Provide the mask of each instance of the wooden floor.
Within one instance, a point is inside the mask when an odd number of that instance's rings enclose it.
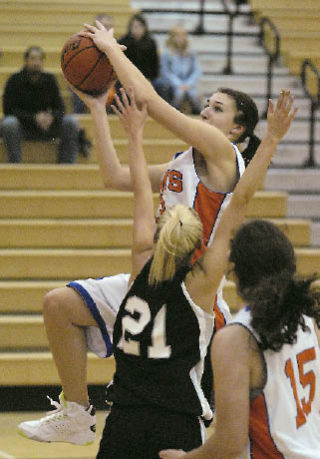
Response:
[[[0,413],[0,459],[82,459],[94,459],[97,453],[100,439],[105,422],[107,412],[97,411],[97,437],[94,443],[88,446],[83,446],[71,445],[64,443],[42,443],[26,439],[17,433],[17,425],[21,422],[28,420],[37,419],[43,416],[45,412],[18,412]]]
[[[81,446],[71,445],[64,443],[42,443],[26,439],[17,433],[17,425],[26,420],[38,419],[44,415],[44,412],[18,412],[0,413],[0,459],[90,459],[94,459],[97,453],[101,435],[104,427],[107,411],[97,411],[97,436],[95,441],[92,445],[86,446]],[[209,436],[212,430],[208,428],[207,432]]]

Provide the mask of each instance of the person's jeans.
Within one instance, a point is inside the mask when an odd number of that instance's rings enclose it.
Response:
[[[175,108],[180,109],[183,102],[185,98],[188,99],[191,106],[192,114],[196,114],[197,115],[201,112],[201,108],[197,93],[196,88],[192,87],[190,88],[186,91],[182,91],[177,87],[175,88],[171,88],[173,89],[173,93],[172,104]]]
[[[20,163],[22,158],[21,153],[21,142],[23,139],[32,140],[40,140],[49,141],[51,138],[39,137],[25,132],[18,118],[14,116],[7,116],[2,120],[1,131],[5,147],[8,155],[8,159],[10,163]],[[78,152],[78,141],[79,129],[77,120],[70,115],[64,115],[62,121],[59,134],[60,142],[58,150],[57,161],[59,163],[73,163],[76,161]]]

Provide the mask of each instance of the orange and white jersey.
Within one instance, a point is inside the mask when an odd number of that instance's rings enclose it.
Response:
[[[304,315],[304,318],[308,328],[305,332],[299,326],[296,344],[285,344],[279,352],[268,350],[262,353],[266,366],[266,383],[260,394],[250,402],[250,415],[248,453],[250,458],[255,459],[269,458],[304,459],[320,459],[320,351],[312,319]],[[240,323],[249,329],[259,342],[259,338],[250,326],[251,318],[250,308],[243,308],[235,317],[231,323]]]
[[[188,150],[176,154],[170,163],[162,179],[160,187],[160,205],[157,212],[157,218],[168,208],[179,204],[183,204],[196,210],[202,222],[203,228],[203,240],[205,245],[209,245],[220,217],[223,211],[226,207],[231,199],[232,193],[223,193],[211,190],[203,184],[196,170],[194,160],[194,152],[192,146]],[[244,161],[237,147],[233,145],[238,166],[239,178],[245,170]]]
[[[165,210],[178,204],[183,204],[194,209],[198,214],[202,222],[203,228],[203,245],[202,249],[197,251],[195,259],[202,255],[205,248],[212,240],[215,229],[221,216],[231,199],[232,193],[223,193],[211,190],[203,184],[196,171],[194,159],[194,152],[192,146],[188,150],[176,154],[170,163],[162,179],[160,187],[160,204],[157,213],[158,218]],[[222,296],[222,284],[218,292],[214,306],[215,314],[215,326],[216,330],[222,327],[231,317],[229,309]],[[240,177],[245,169],[244,161],[237,147],[233,145],[235,153],[239,176]]]

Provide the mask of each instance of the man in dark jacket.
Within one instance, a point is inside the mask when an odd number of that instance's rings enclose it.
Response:
[[[7,151],[9,163],[15,163],[21,162],[21,139],[50,141],[59,136],[60,139],[57,161],[59,163],[75,163],[78,151],[78,143],[79,129],[77,121],[74,117],[64,114],[65,108],[55,76],[43,71],[44,52],[40,47],[32,46],[25,51],[24,58],[25,65],[21,71],[10,76],[6,84],[3,96],[3,111],[5,116],[1,126],[4,143]]]

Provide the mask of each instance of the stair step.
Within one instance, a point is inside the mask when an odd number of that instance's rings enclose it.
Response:
[[[279,166],[282,168],[294,167],[298,170],[296,171],[299,175],[299,168],[304,167],[305,162],[307,161],[310,155],[310,148],[308,143],[302,144],[287,144],[283,143],[278,146],[277,151],[275,155],[272,160],[272,165],[276,167]],[[314,146],[313,153],[314,160],[317,165],[320,165],[320,144]],[[273,188],[278,190],[278,185]],[[273,166],[269,171],[274,170]]]
[[[0,220],[0,247],[3,248],[121,248],[126,247],[130,248],[132,243],[132,219],[84,219],[77,221],[70,219],[57,220],[51,219],[50,220],[44,219],[25,220],[21,219],[14,220],[10,219]]]
[[[69,38],[70,36],[79,31],[79,27],[75,27],[74,25],[60,25],[58,24],[54,25],[38,26],[36,29],[33,24],[1,24],[0,33],[0,41],[3,46],[13,45],[18,46],[25,46],[25,48],[32,46],[36,43],[46,43],[47,46],[51,47],[55,46],[61,49],[64,44]],[[126,31],[126,27],[119,27],[116,32],[115,36],[118,37],[122,36]]]
[[[250,75],[223,75],[223,85],[227,87],[231,87],[234,89],[246,92],[254,97],[257,95],[265,95],[266,91],[266,86],[262,82],[260,76]],[[303,96],[304,94],[302,87],[299,82],[297,86],[297,80],[295,76],[278,75],[273,84],[272,89],[272,97],[277,97],[283,87],[290,88],[295,96]],[[198,90],[199,94],[209,94],[216,90],[221,84],[221,75],[213,75],[211,76],[202,76],[198,84]]]
[[[53,289],[65,286],[70,280],[63,279],[65,280],[42,280],[26,281],[22,280],[16,281],[0,281],[0,313],[5,315],[24,314],[42,314],[42,304],[45,294]],[[231,309],[236,309],[238,299],[233,282],[228,281],[223,289],[224,297]]]
[[[42,302],[46,293],[56,288],[65,286],[68,282],[67,280],[55,281],[57,280],[45,281],[44,280],[38,281],[27,281],[20,280],[16,281],[0,281],[0,312],[5,314],[9,313],[11,314],[27,312],[30,313],[42,313]]]
[[[212,36],[208,35],[202,36],[192,35],[192,49],[196,52],[227,52],[228,47],[226,37],[217,35]],[[236,37],[236,40],[233,41],[233,51],[234,55],[240,53],[264,55],[264,51],[255,39],[250,36],[240,36],[242,35]],[[156,40],[160,49],[164,49],[167,37],[167,33],[154,33],[153,31],[153,36]],[[224,79],[225,75],[223,75],[223,79],[221,79],[219,85],[220,87],[222,82],[224,86]]]
[[[0,354],[0,365],[2,369],[0,373],[0,386],[39,385],[61,385],[52,356],[50,352],[4,352]],[[90,353],[88,355],[88,384],[106,384],[112,380],[115,369],[114,357],[110,357],[106,359],[101,359]]]
[[[49,10],[53,10],[58,6],[64,6],[69,5],[75,8],[86,6],[91,6],[94,8],[102,8],[101,12],[105,12],[106,4],[105,0],[92,0],[89,5],[88,0],[56,0],[53,4],[51,0],[42,0],[41,3],[44,6]],[[22,8],[26,8],[31,7],[35,8],[40,5],[37,0],[16,0],[12,6],[13,9]],[[130,0],[108,0],[108,6],[119,6],[119,8],[126,7],[128,8],[130,4]],[[8,4],[8,0],[0,0],[0,7],[4,6]]]
[[[103,190],[103,184],[97,164],[79,164],[75,165],[51,164],[28,164],[22,163],[18,165],[14,164],[0,164],[0,182],[1,190],[65,190]]]
[[[191,32],[196,28],[199,22],[199,18],[197,14],[190,14],[186,13],[182,15],[179,11],[167,13],[160,10],[152,13],[145,12],[150,30],[159,32],[161,31],[166,32],[176,25],[178,23],[182,25],[187,30]],[[204,18],[204,29],[207,33],[209,32],[225,34],[228,29],[229,18],[228,14],[223,14],[216,15],[210,14],[206,14]],[[259,33],[259,27],[255,25],[251,25],[249,29],[242,17],[236,17],[233,24],[234,32],[240,34],[240,33],[247,34],[249,33],[253,35]]]
[[[132,211],[133,195],[129,192],[124,192],[104,190],[82,191],[42,191],[38,190],[28,191],[2,191],[1,196],[3,200],[3,204],[0,208],[0,218],[98,218],[111,217],[115,218],[132,216]],[[250,217],[284,217],[286,214],[286,194],[281,192],[273,192],[258,191],[250,202],[247,214]],[[155,194],[155,205],[157,199]]]
[[[14,351],[22,352],[28,348],[29,352],[32,348],[34,351],[38,349],[48,350],[49,346],[46,334],[42,315],[31,315],[21,314],[19,315],[5,315],[0,318],[1,347],[0,352]],[[240,299],[237,295],[235,286],[233,282],[227,280],[223,293],[225,299],[229,305],[230,309],[234,312],[240,307]]]
[[[280,6],[279,9],[269,7],[266,3],[263,7],[263,11],[253,10],[255,17],[260,18],[263,16],[267,16],[273,20],[279,19],[291,19],[295,20],[296,18],[304,20],[305,19],[311,19],[315,20],[320,17],[320,6],[318,5],[312,8],[308,9],[302,9],[300,5],[300,7],[293,7],[289,9]]]
[[[310,128],[310,124],[308,120],[294,120],[293,122],[294,124],[292,129],[290,129],[280,144],[286,144],[300,142],[308,142],[310,137],[310,133],[309,132]],[[255,131],[257,136],[262,137],[266,131],[267,122],[264,120],[260,120]],[[318,120],[315,124],[314,141],[316,142],[320,142],[320,124]],[[292,94],[295,94],[294,90]]]
[[[268,0],[267,4],[264,0],[249,0],[249,4],[252,10],[264,10],[265,6],[270,9],[275,10],[281,10],[285,9],[289,11],[292,9],[303,9],[305,11],[310,9],[315,10],[313,9],[319,10],[319,4],[318,0],[308,0],[308,2],[301,2],[301,0]]]
[[[0,249],[0,258],[2,267],[1,274],[3,279],[9,280],[26,279],[24,280],[37,279],[50,279],[54,280],[63,279],[72,279],[113,275],[123,272],[131,272],[131,253],[129,249],[21,249]]]
[[[183,141],[167,139],[162,140],[158,139],[153,140],[147,139],[143,143],[145,154],[149,164],[155,164],[164,163],[170,161],[175,153],[186,150],[187,146]],[[39,141],[22,141],[22,162],[38,164],[43,163],[49,163],[53,164],[57,162],[58,141],[51,141],[47,142]],[[126,140],[114,140],[113,143],[116,149],[120,162],[127,163],[128,159],[128,144]],[[81,164],[97,164],[97,154],[93,143],[88,159],[78,154],[77,162]],[[2,138],[0,140],[0,162],[4,163],[8,161]]]
[[[320,223],[318,222],[314,223],[313,222],[312,229],[312,242],[314,246],[320,247]]]
[[[308,168],[309,169],[270,169],[267,173],[264,184],[265,188],[270,190],[274,189],[281,190],[289,192],[291,191],[295,192],[300,191],[309,192],[316,191],[320,191],[320,170]]]
[[[306,52],[305,50],[299,50],[293,49],[283,53],[284,64],[288,66],[293,74],[300,76],[301,72],[302,64],[306,58],[310,59],[315,66],[320,70],[320,49]]]
[[[132,219],[115,219],[84,219],[80,220],[62,219],[37,219],[33,220],[27,219],[0,219],[0,248],[105,248],[131,248],[132,242]],[[307,220],[289,219],[277,219],[272,221],[289,235],[288,236],[294,245],[302,246],[306,246],[310,244],[310,222]]]
[[[96,218],[111,217],[115,218],[132,216],[133,194],[129,192],[102,190],[74,191],[40,191],[36,190],[32,191],[24,191],[4,191],[0,193],[3,200],[3,205],[0,209],[0,218],[55,218]],[[282,198],[281,194],[274,197],[275,204]],[[155,203],[157,203],[157,195],[155,195]]]
[[[288,216],[292,216],[304,218],[309,218],[320,219],[320,194],[316,194],[316,195],[308,193],[309,194],[293,194],[289,196],[288,201]]]
[[[0,257],[2,269],[2,279],[11,280],[23,279],[27,280],[36,279],[54,280],[63,279],[72,279],[113,275],[123,272],[130,272],[131,268],[131,254],[129,249],[79,249],[75,250],[69,249],[0,249]],[[298,267],[298,271],[302,274],[311,274],[320,270],[320,249],[296,248]]]
[[[30,25],[36,16],[37,20],[37,27],[44,25],[56,25],[73,26],[75,31],[83,29],[83,23],[94,23],[95,16],[101,13],[101,6],[97,5],[92,7],[90,3],[79,5],[75,9],[73,4],[57,5],[54,8],[48,9],[48,5],[38,4],[36,7],[32,5],[26,5],[14,8],[14,25],[21,24]],[[116,26],[122,28],[126,28],[128,21],[133,13],[138,12],[130,7],[121,7],[115,5],[107,7],[107,11],[114,19]],[[9,24],[12,20],[12,5],[1,5],[1,13],[0,24]]]

